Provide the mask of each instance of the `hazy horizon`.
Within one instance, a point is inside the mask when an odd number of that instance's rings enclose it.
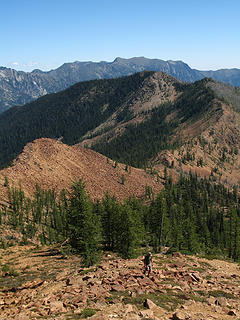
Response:
[[[19,66],[19,69],[17,64],[16,67],[3,66],[1,64],[0,67],[4,67],[13,69],[19,71],[30,73],[35,70],[40,70],[44,72],[48,72],[52,70],[54,70],[60,67],[64,64],[66,63],[83,62],[89,62],[98,63],[102,62],[111,63],[117,58],[121,58],[126,59],[137,58],[142,57],[144,56],[140,56],[138,57],[116,57],[111,61],[104,60],[98,61],[92,61],[88,60],[84,61],[77,60],[73,61],[66,61],[59,65],[55,67],[49,69],[33,68],[29,70],[23,70],[25,69],[20,67],[22,66]],[[223,69],[240,69],[240,66],[239,68],[235,67],[229,68],[211,69],[198,69],[193,67],[188,63],[186,61],[178,60],[173,60],[169,59],[163,61],[175,61],[173,62],[181,61],[186,64],[193,69],[195,69],[201,71],[217,71]],[[152,59],[162,60],[164,59],[158,58],[151,58],[145,57],[143,58]],[[28,67],[29,69],[29,66]]]

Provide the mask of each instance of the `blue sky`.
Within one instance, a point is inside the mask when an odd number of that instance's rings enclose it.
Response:
[[[167,60],[181,60],[187,63],[193,68],[204,70],[214,70],[222,68],[240,68],[240,0],[174,0],[170,1],[154,0],[63,0],[0,0],[0,66],[10,67],[19,70],[30,71],[37,68],[44,70],[53,69],[66,62],[79,61],[112,61],[117,57],[129,58],[136,56],[142,56]]]

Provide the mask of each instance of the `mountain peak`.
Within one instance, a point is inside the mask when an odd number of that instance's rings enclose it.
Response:
[[[118,62],[116,63],[121,62],[127,60],[125,59],[120,57],[116,57],[113,61],[113,63],[115,63]]]

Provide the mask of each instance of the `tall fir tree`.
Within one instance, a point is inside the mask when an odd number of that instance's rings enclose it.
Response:
[[[98,261],[100,253],[101,233],[101,228],[100,219],[94,211],[92,202],[86,194],[85,189],[85,184],[80,180],[72,184],[71,191],[69,200],[68,213],[68,233],[70,241],[71,246],[82,256],[84,266],[88,266],[92,265]]]

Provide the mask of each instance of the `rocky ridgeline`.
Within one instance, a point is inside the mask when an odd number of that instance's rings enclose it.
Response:
[[[72,63],[66,63],[54,70],[46,72],[39,70],[35,70],[31,72],[25,72],[3,67],[0,67],[0,113],[9,108],[15,105],[22,105],[48,93],[57,92],[63,90],[77,82],[95,79],[114,78],[128,75],[146,70],[161,71],[166,73],[182,81],[191,82],[201,79],[205,77],[210,77],[219,81],[225,82],[234,86],[240,86],[240,69],[223,69],[215,71],[203,71],[192,69],[185,63],[181,61],[166,61],[158,59],[151,59],[140,57],[127,59],[117,58],[112,62],[108,62],[104,61],[100,62],[81,62],[77,61]]]
[[[81,62],[77,61],[72,63],[66,63],[54,70],[48,72],[44,72],[40,70],[35,70],[32,72],[17,71],[9,68],[0,67],[0,113],[9,108],[15,105],[22,105],[48,93],[58,92],[78,82],[94,79],[109,78],[114,78],[128,75],[146,70],[161,71],[165,72],[181,80],[188,81],[193,81],[205,77],[200,72],[192,69],[186,64],[180,61],[166,61],[155,59],[149,59],[141,57],[143,58],[122,59],[118,58],[111,62],[101,62],[97,63],[93,62]]]
[[[0,319],[50,319],[80,319],[90,315],[92,319],[102,320],[107,319],[173,319],[177,320],[192,319],[196,320],[219,319],[232,319],[240,316],[240,306],[239,302],[240,290],[240,273],[237,265],[229,262],[203,259],[176,254],[171,257],[158,254],[153,257],[153,271],[149,278],[143,274],[143,265],[142,258],[127,260],[120,259],[112,255],[103,258],[101,264],[89,269],[79,269],[79,261],[74,256],[62,260],[60,254],[55,252],[49,260],[49,275],[55,267],[57,271],[53,279],[45,280],[41,271],[41,260],[38,261],[39,278],[24,282],[20,285],[2,287],[0,293]],[[37,251],[30,251],[33,260],[36,255],[40,259],[47,255],[37,253]],[[2,275],[2,279],[10,276],[6,273]],[[46,258],[42,263],[48,263]],[[7,260],[7,255],[2,258]]]

